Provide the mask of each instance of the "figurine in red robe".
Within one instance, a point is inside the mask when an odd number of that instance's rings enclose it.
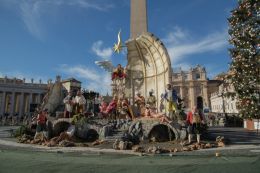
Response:
[[[113,71],[112,76],[112,80],[117,79],[123,79],[127,76],[126,75],[124,68],[120,65],[122,64],[118,64],[117,68]]]
[[[118,101],[118,99],[119,98],[115,97],[113,99],[109,104],[105,112],[107,114],[111,113],[113,110],[116,110]]]

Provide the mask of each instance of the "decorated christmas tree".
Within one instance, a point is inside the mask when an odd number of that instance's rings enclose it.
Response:
[[[238,7],[232,11],[231,17],[227,20],[229,20],[230,29],[229,27],[230,40],[229,40],[232,45],[230,52],[232,59],[230,68],[231,74],[230,76],[231,82],[235,89],[235,94],[238,100],[237,107],[241,115],[245,118],[260,118],[260,109],[259,105],[260,97],[260,56],[259,52],[260,40],[260,0],[239,0],[238,3]]]

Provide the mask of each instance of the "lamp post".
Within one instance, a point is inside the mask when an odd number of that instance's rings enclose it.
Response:
[[[258,85],[257,87],[256,85],[255,91],[255,95],[258,101],[257,105],[257,109],[260,110],[260,85]],[[260,115],[260,114],[258,111],[257,120],[257,134],[260,134],[258,133],[259,131],[259,125],[260,121],[259,123]]]
[[[221,94],[222,100],[223,113],[225,116],[225,102],[224,97],[225,99],[224,95],[223,90]]]
[[[225,118],[226,123],[227,121],[227,119],[225,105],[225,94],[224,96],[225,88],[225,81],[223,78],[223,87],[221,91],[222,103],[223,110],[223,114]]]

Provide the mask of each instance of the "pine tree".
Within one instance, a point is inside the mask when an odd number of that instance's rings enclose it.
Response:
[[[234,46],[230,49],[230,53],[232,60],[230,67],[231,75],[231,82],[235,89],[236,96],[238,100],[237,106],[241,115],[245,118],[260,118],[260,110],[259,106],[260,98],[259,93],[260,95],[260,56],[259,52],[260,48],[260,0],[240,0],[238,3],[238,7],[231,12],[231,17],[228,19],[230,27],[229,29],[230,39],[230,43]]]

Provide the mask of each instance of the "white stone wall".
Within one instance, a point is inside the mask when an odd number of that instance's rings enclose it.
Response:
[[[211,94],[210,100],[211,104],[211,108],[212,112],[217,113],[222,113],[237,114],[238,112],[238,110],[236,106],[237,99],[236,98],[228,97],[225,96],[227,92],[233,92],[234,90],[233,86],[229,85],[225,86],[223,84],[219,86],[219,91]],[[224,104],[224,109],[223,107]]]
[[[216,113],[222,113],[224,112],[223,105],[223,99],[219,93],[217,92],[212,94],[210,99],[211,105],[211,112]]]
[[[38,104],[40,103],[43,96],[47,91],[47,84],[27,83],[25,83],[25,80],[22,81],[18,79],[10,79],[6,78],[5,80],[1,80],[0,85],[0,115],[4,115],[2,114],[7,113],[10,115],[15,115],[13,114],[18,113],[20,117],[21,116],[29,113],[29,105],[33,103],[34,104]]]

